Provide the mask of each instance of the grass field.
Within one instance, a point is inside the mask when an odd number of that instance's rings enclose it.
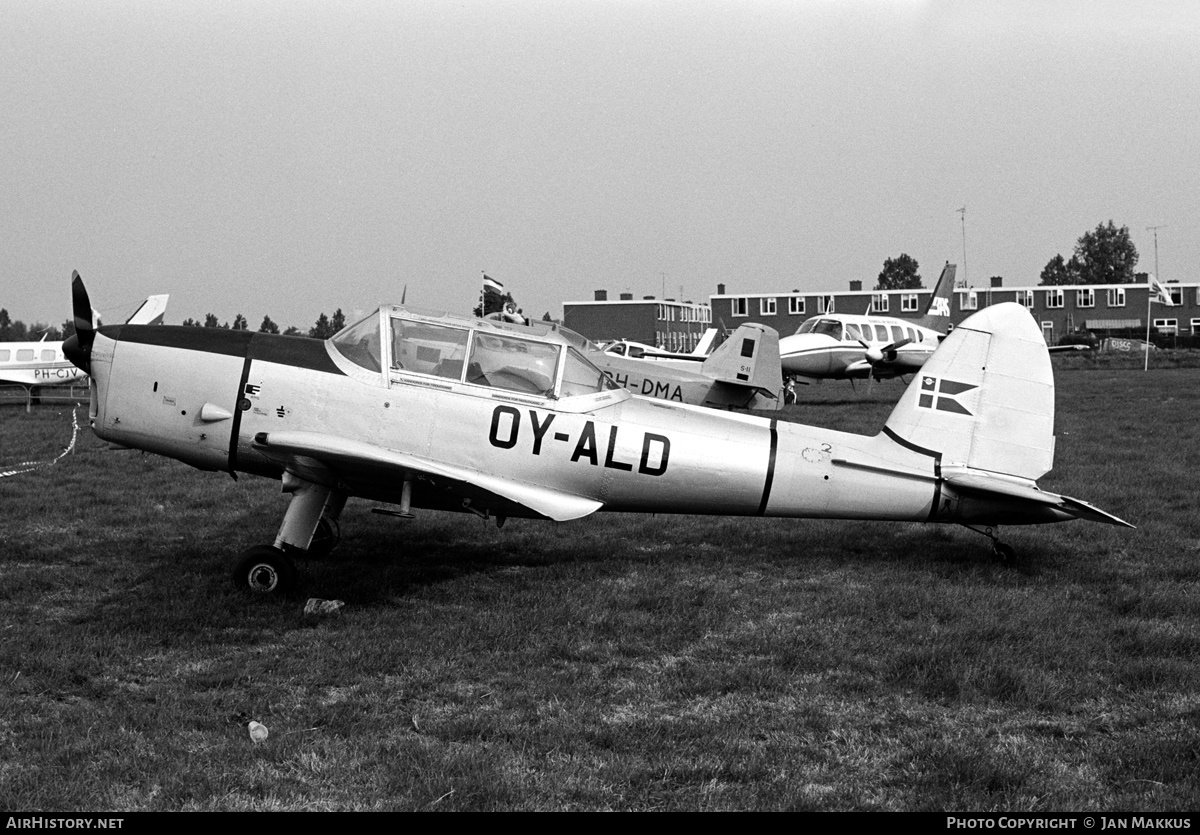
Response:
[[[3,810],[734,810],[1183,811],[1200,809],[1200,532],[1195,444],[1200,391],[1196,369],[1058,366],[1057,464],[1042,486],[1087,500],[1138,525],[1136,532],[1083,522],[1003,531],[1020,556],[1012,566],[993,561],[987,539],[960,528],[911,524],[605,515],[563,525],[513,520],[501,531],[472,517],[427,513],[407,522],[372,514],[356,499],[342,516],[343,543],[334,556],[304,568],[300,593],[283,601],[255,601],[231,588],[228,572],[240,549],[272,539],[286,503],[275,481],[204,474],[160,457],[110,449],[83,430],[76,451],[51,467],[0,480],[0,804]],[[784,418],[869,433],[877,432],[901,389],[888,382],[866,394],[839,383],[807,388]],[[0,467],[57,456],[71,434],[69,407],[0,407]],[[345,600],[342,616],[306,622],[301,611],[308,596]],[[270,728],[268,741],[254,745],[244,726],[251,717]]]

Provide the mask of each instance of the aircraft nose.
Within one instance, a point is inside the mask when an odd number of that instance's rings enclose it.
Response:
[[[830,353],[829,349],[832,344],[827,338],[810,334],[794,334],[780,340],[780,351],[782,367],[785,373],[807,376],[826,374],[830,367]]]

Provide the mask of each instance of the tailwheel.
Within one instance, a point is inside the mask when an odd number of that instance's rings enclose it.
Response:
[[[296,584],[296,570],[290,557],[281,550],[269,545],[254,546],[242,553],[233,571],[232,577],[235,585],[256,595],[282,596],[292,590]]]
[[[992,541],[993,556],[1003,563],[1008,564],[1012,563],[1016,557],[1016,551],[1009,545],[1000,541],[997,531],[993,527],[989,526],[982,530],[972,526],[964,524],[963,527],[974,532],[987,537]]]

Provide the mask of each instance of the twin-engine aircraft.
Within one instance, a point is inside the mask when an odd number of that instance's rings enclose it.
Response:
[[[954,288],[956,265],[947,263],[943,269],[923,316],[917,319],[903,319],[886,316],[846,314],[824,314],[807,319],[794,334],[781,339],[780,348],[783,371],[786,375],[803,381],[827,379],[883,379],[909,374],[918,370],[935,351],[948,330],[951,319],[950,298]]]
[[[468,512],[503,523],[508,516],[567,521],[601,511],[895,520],[983,525],[1002,555],[1012,551],[997,541],[990,526],[1082,519],[1120,525],[1127,523],[1082,501],[1041,490],[1035,481],[1053,465],[1053,375],[1038,326],[1019,304],[989,306],[956,328],[907,390],[880,433],[872,437],[635,397],[556,332],[452,315],[432,315],[388,305],[325,341],[250,332],[168,326],[92,326],[87,292],[76,274],[72,287],[77,332],[65,345],[67,356],[91,377],[90,424],[101,439],[179,459],[200,469],[278,478],[291,498],[274,542],[249,548],[237,562],[233,579],[256,594],[282,594],[296,583],[294,559],[330,546],[324,538],[352,495],[395,505],[394,514],[407,517],[417,508]]]

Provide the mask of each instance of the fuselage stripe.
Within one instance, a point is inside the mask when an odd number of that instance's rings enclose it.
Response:
[[[776,464],[778,442],[777,419],[772,419],[770,425],[770,448],[769,459],[762,496],[758,510],[758,515],[765,515],[770,496]]]
[[[235,397],[228,458],[230,474],[236,479],[236,473],[237,453],[239,442],[240,427],[243,411],[241,404],[244,397],[249,376],[252,359],[248,357],[244,360],[243,367]]]
[[[942,453],[921,447],[906,440],[886,426],[881,431],[895,442],[910,450],[933,458],[935,479],[934,484],[934,493],[930,511],[927,521],[934,521],[940,505],[943,480],[941,473],[941,463]]]

